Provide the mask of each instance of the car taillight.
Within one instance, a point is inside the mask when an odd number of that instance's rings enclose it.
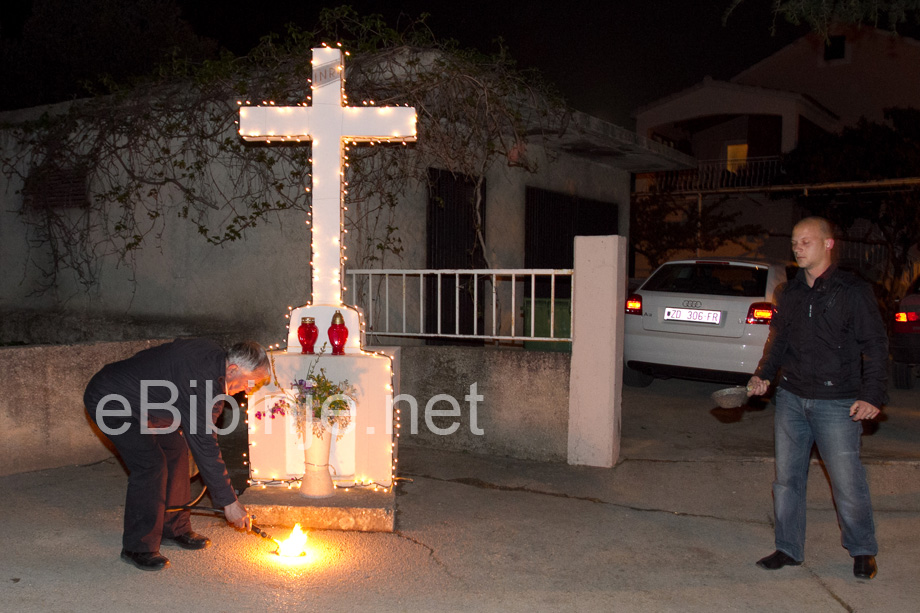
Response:
[[[920,323],[920,313],[916,312],[897,312],[895,315],[895,322],[893,331],[897,333],[911,333],[915,332],[918,323]]]
[[[754,303],[750,306],[746,320],[746,323],[751,324],[769,324],[772,319],[774,311],[773,304],[768,302],[760,302],[758,303]]]
[[[634,314],[641,315],[642,309],[642,299],[641,295],[637,294],[632,294],[627,298],[625,308],[625,314]]]

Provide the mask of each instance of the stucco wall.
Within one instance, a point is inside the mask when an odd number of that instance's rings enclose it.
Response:
[[[4,392],[0,398],[0,475],[4,475],[97,461],[113,455],[106,442],[87,418],[83,405],[83,392],[90,378],[105,364],[126,358],[143,349],[161,344],[162,340],[110,342],[79,345],[17,347],[0,348],[0,369],[4,374]]]
[[[412,434],[412,414],[407,402],[397,403],[402,415],[401,441],[409,444],[539,460],[565,461],[567,447],[569,354],[514,350],[444,347],[403,347],[400,351],[400,393],[414,396],[418,402],[417,434]],[[130,356],[143,349],[160,344],[165,340],[0,348],[0,366],[7,375],[4,393],[0,398],[0,476],[103,460],[113,454],[108,443],[85,416],[82,397],[87,381],[104,365]],[[447,428],[458,422],[455,433],[442,436],[433,433],[425,419],[425,407],[438,394],[451,394],[460,404],[459,416],[431,416],[434,427]],[[484,434],[472,434],[469,396],[473,382],[483,399],[477,403],[474,427]],[[442,399],[431,405],[434,411],[451,411],[450,403]]]
[[[20,183],[0,174],[0,257],[9,273],[0,277],[0,312],[52,313],[63,310],[83,318],[113,318],[141,320],[176,319],[196,322],[196,331],[205,323],[229,328],[243,321],[246,336],[264,344],[284,343],[287,307],[303,305],[310,299],[310,235],[304,211],[274,212],[266,222],[246,231],[245,239],[217,247],[207,243],[191,222],[170,214],[162,216],[159,228],[126,264],[113,256],[92,256],[97,283],[87,286],[65,269],[56,279],[52,290],[37,294],[35,290],[46,282],[46,273],[35,262],[49,268],[47,244],[26,244],[27,228],[21,213]],[[525,192],[528,186],[614,203],[619,207],[619,233],[626,236],[628,229],[630,173],[565,153],[547,157],[539,146],[532,146],[538,169],[534,174],[497,162],[487,174],[486,232],[487,254],[493,268],[518,268],[524,266]],[[361,228],[352,228],[346,236],[348,268],[424,268],[426,264],[427,187],[421,184],[410,184],[399,196],[390,224],[403,249],[401,258],[390,254],[382,261],[365,259],[369,235]],[[355,204],[348,219],[365,219],[362,208],[374,204]],[[0,146],[8,148],[16,146],[7,139]],[[510,308],[502,314],[505,319],[512,317]],[[517,311],[518,325],[524,323]]]
[[[810,34],[798,40],[734,77],[732,81],[737,83],[806,94],[839,116],[843,125],[853,125],[863,116],[872,121],[882,121],[884,108],[916,106],[920,96],[920,80],[916,77],[920,60],[920,41],[883,30],[869,27],[842,27],[832,29],[830,33],[846,35],[846,58],[838,60],[824,61],[825,40],[816,34]]]
[[[418,406],[417,419],[413,419],[406,401],[397,404],[401,417],[400,442],[423,446],[546,461],[566,461],[567,450],[570,354],[564,353],[497,349],[431,346],[432,347],[402,347],[400,366],[400,394],[414,396]],[[449,429],[455,423],[459,425],[452,434],[439,435],[426,424],[425,409],[429,402],[439,394],[447,394],[457,400],[460,408],[458,416],[432,416],[431,420],[436,428]],[[470,395],[470,386],[475,383],[477,394],[484,398],[476,406],[475,423],[471,423],[470,403],[465,398]],[[433,411],[453,411],[449,400],[441,399],[430,405]],[[414,420],[418,433],[411,433]],[[481,430],[483,434],[474,434],[473,429]]]

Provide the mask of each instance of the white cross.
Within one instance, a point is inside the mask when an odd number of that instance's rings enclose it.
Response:
[[[344,142],[397,141],[416,141],[416,111],[410,107],[345,107],[342,58],[340,49],[324,47],[313,49],[312,106],[277,107],[273,106],[244,107],[240,109],[240,135],[247,141],[274,141],[297,142],[312,139],[312,185],[308,187],[312,194],[312,277],[313,297],[312,304],[341,306],[342,302],[343,231],[344,163]]]

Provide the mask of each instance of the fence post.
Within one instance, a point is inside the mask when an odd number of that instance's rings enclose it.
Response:
[[[626,294],[627,238],[620,236],[605,236],[585,237],[577,236],[575,240],[574,251],[572,350],[569,395],[568,464],[611,467],[617,463],[620,450],[624,322],[623,310]]]

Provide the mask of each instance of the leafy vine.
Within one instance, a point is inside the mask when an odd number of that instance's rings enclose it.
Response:
[[[37,119],[0,125],[0,130],[16,145],[0,156],[0,170],[20,186],[25,197],[22,212],[30,247],[29,261],[45,278],[35,292],[52,291],[65,271],[74,274],[87,292],[98,283],[101,263],[111,257],[133,269],[137,250],[160,246],[167,218],[187,219],[204,241],[217,246],[245,238],[246,232],[261,224],[280,223],[282,210],[310,210],[310,194],[302,187],[310,180],[310,147],[249,144],[239,139],[237,120],[240,104],[298,104],[308,98],[312,46],[337,43],[351,52],[345,68],[349,100],[378,105],[410,105],[419,111],[419,143],[411,147],[352,147],[349,153],[346,227],[351,233],[352,263],[360,266],[402,254],[402,245],[394,215],[407,185],[424,183],[432,165],[484,182],[487,170],[498,160],[533,171],[537,168],[527,154],[528,142],[563,131],[568,117],[564,102],[534,74],[518,70],[501,43],[493,56],[462,50],[453,41],[438,41],[420,16],[400,32],[389,27],[380,16],[362,17],[348,7],[325,10],[314,32],[290,28],[285,36],[269,35],[245,57],[229,56],[196,64],[174,58],[144,84],[49,108]],[[59,207],[40,205],[42,186],[62,173],[76,174],[85,181],[87,197],[81,206]],[[482,228],[482,203],[476,198],[471,204],[483,253],[487,255]]]

